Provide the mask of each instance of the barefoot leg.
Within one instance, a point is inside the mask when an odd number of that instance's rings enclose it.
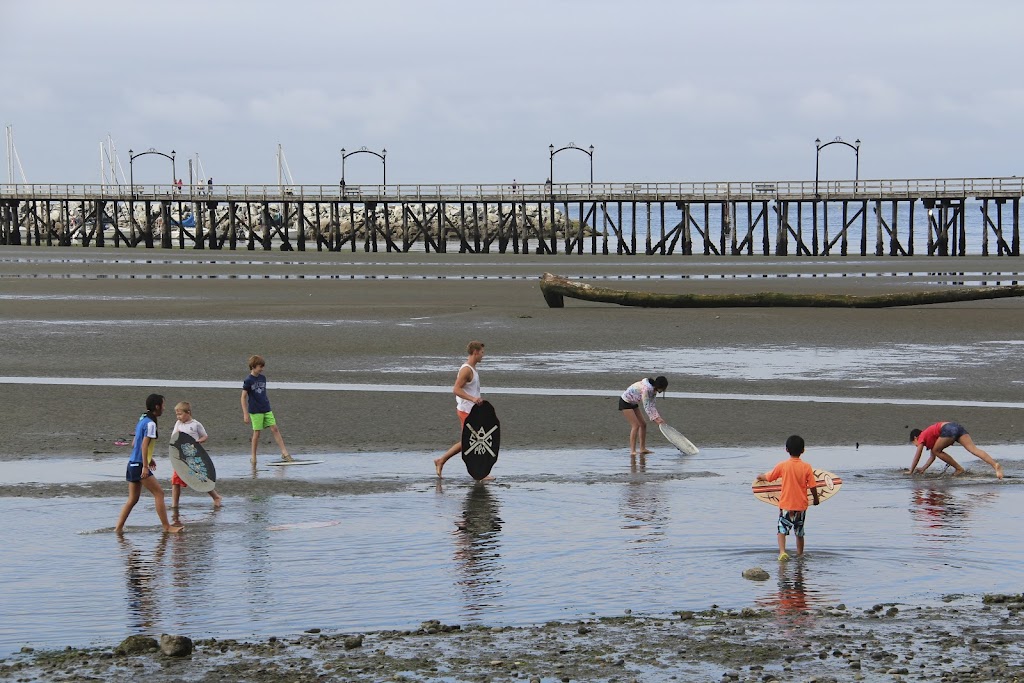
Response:
[[[1001,465],[992,458],[988,453],[977,446],[973,441],[969,434],[962,434],[959,439],[960,444],[969,452],[988,464],[995,470],[998,479],[1003,479],[1003,473]]]
[[[434,460],[436,474],[440,479],[442,476],[442,471],[446,462],[457,454],[461,453],[462,447],[461,441],[454,444],[440,457]]]
[[[629,446],[631,455],[637,455],[637,442],[642,423],[642,419],[639,414],[639,410],[635,408],[621,411],[625,417],[630,426]]]
[[[142,486],[148,490],[153,496],[158,517],[165,532],[175,533],[184,528],[179,525],[172,525],[168,518],[165,502],[165,494],[153,475],[150,475],[142,480]]]
[[[276,424],[270,426],[272,434],[280,449],[283,460],[288,461],[293,460],[285,445],[282,434]]]
[[[946,453],[944,449],[955,443],[953,439],[948,437],[939,437],[936,441],[931,451],[932,456],[955,468],[954,476],[961,474],[965,472],[964,468],[951,456]]]
[[[129,482],[129,491],[128,498],[121,511],[115,529],[116,533],[121,534],[125,523],[133,508],[140,498],[141,490],[142,486],[140,482]]]

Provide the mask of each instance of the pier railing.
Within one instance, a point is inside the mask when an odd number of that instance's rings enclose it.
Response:
[[[47,200],[145,200],[236,201],[375,202],[442,201],[465,202],[480,201],[529,202],[595,200],[625,201],[737,201],[772,199],[807,202],[865,198],[872,199],[899,199],[956,197],[991,198],[1024,197],[1024,177],[995,177],[990,178],[892,179],[863,180],[704,182],[642,182],[454,184],[330,185],[206,185],[177,188],[171,184],[100,185],[94,184],[0,184],[0,198]]]

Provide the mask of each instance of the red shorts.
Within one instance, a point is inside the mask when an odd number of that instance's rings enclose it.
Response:
[[[457,411],[460,421],[460,430],[464,427],[466,419],[468,418],[469,414],[468,412]]]
[[[187,488],[187,484],[180,478],[176,472],[173,472],[172,475],[171,484],[186,488]]]

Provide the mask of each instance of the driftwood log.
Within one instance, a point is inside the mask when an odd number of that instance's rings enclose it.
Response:
[[[541,279],[540,286],[546,302],[550,308],[564,308],[564,297],[629,306],[663,308],[784,307],[881,308],[979,300],[1024,296],[1024,285],[1014,285],[991,287],[967,287],[936,289],[914,292],[901,292],[865,296],[834,294],[809,294],[770,292],[757,292],[746,294],[677,294],[642,292],[598,287],[545,272]]]

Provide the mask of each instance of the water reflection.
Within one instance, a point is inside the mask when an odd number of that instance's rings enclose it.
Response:
[[[911,517],[915,523],[914,529],[917,536],[929,542],[947,543],[953,540],[968,540],[971,536],[972,525],[970,519],[974,510],[983,506],[987,506],[997,499],[999,493],[990,490],[981,492],[970,491],[970,485],[958,489],[930,484],[922,484],[911,490],[910,507]]]
[[[631,474],[644,473],[646,472],[646,456],[643,454],[638,455],[631,452],[630,470]]]
[[[123,535],[118,535],[118,540],[125,565],[127,620],[129,629],[138,632],[147,632],[152,630],[158,622],[160,612],[159,605],[160,592],[163,588],[160,578],[164,557],[170,537],[179,534],[160,534],[152,553],[145,551],[134,541]]]
[[[828,602],[828,597],[822,594],[819,588],[809,587],[804,574],[809,572],[806,557],[800,557],[788,562],[778,563],[777,591],[756,601],[759,606],[774,610],[778,619],[789,626],[799,626],[807,624],[814,619],[813,609]]]
[[[669,519],[663,484],[638,479],[628,483],[623,489],[619,507],[622,520],[621,529],[631,532],[627,547],[642,551],[649,551],[652,547],[662,545],[665,540],[665,527]],[[631,458],[631,472],[635,474],[644,472],[646,467],[645,457]]]
[[[957,531],[962,527],[967,515],[967,509],[957,503],[954,496],[946,490],[922,487],[914,489],[911,494],[910,507],[911,516],[915,523],[915,528],[921,537],[933,541],[945,541],[949,535],[948,531]]]
[[[456,582],[463,590],[467,614],[476,614],[496,605],[502,595],[501,582],[498,573],[501,568],[500,537],[503,522],[500,516],[500,502],[488,484],[476,483],[469,490],[463,505],[462,518],[456,521],[454,560],[461,578]]]
[[[212,588],[216,557],[213,534],[203,527],[214,522],[222,508],[215,508],[207,513],[203,519],[185,519],[184,524],[192,532],[186,536],[175,534],[169,545],[170,585],[166,587],[176,605],[195,605],[212,604],[214,597]],[[174,523],[182,523],[179,510],[174,510],[172,515]]]
[[[273,591],[272,563],[270,533],[267,529],[268,525],[275,518],[271,510],[272,498],[256,497],[244,498],[244,514],[245,524],[241,535],[241,539],[245,553],[243,576],[243,591],[248,598],[247,605],[253,612],[252,617],[258,619],[260,608],[268,604],[267,595]]]

